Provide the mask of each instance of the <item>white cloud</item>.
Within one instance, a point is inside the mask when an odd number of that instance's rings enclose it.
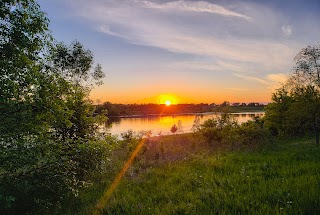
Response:
[[[99,30],[109,35],[119,37],[124,39],[131,43],[135,44],[155,47],[167,50],[172,52],[204,55],[250,62],[263,61],[271,61],[275,64],[283,64],[287,60],[292,59],[293,55],[296,51],[292,48],[285,44],[268,40],[261,40],[257,38],[240,38],[236,35],[230,36],[228,32],[233,33],[229,26],[240,25],[247,25],[239,17],[244,18],[245,15],[228,10],[221,6],[202,1],[174,1],[162,4],[159,4],[148,1],[122,1],[118,0],[118,4],[111,0],[105,2],[92,0],[90,4],[83,5],[80,0],[78,6],[85,6],[76,11],[81,11],[79,15],[86,18],[94,21],[98,26]],[[187,15],[182,16],[175,13],[169,15],[165,11],[170,10],[176,10],[203,11],[208,10],[215,15],[210,21],[207,17]],[[156,13],[142,7],[147,7],[160,10]],[[233,21],[224,19],[225,16],[230,16],[235,18]],[[191,23],[196,19],[200,21],[197,23]],[[216,14],[222,15],[217,18]]]
[[[190,1],[178,0],[180,1],[175,1],[169,2],[162,4],[158,4],[153,2],[147,1],[142,1],[145,7],[148,8],[170,10],[180,10],[184,11],[201,12],[220,14],[220,15],[238,17],[243,18],[249,20],[252,18],[246,15],[229,10],[219,5],[213,4],[203,1]]]
[[[263,83],[267,81],[266,79],[259,79],[258,70],[264,74],[270,73],[274,74],[289,70],[292,66],[292,60],[296,53],[302,46],[291,41],[282,42],[278,39],[270,38],[271,39],[256,36],[262,28],[262,36],[267,31],[277,33],[279,28],[279,21],[274,12],[266,9],[263,17],[271,17],[267,20],[262,18],[261,14],[257,13],[257,9],[254,5],[250,7],[245,7],[241,4],[232,6],[237,12],[222,6],[203,1],[173,1],[161,4],[149,1],[127,0],[108,0],[104,1],[92,0],[89,5],[86,0],[71,1],[78,16],[90,20],[97,29],[107,35],[120,38],[129,43],[133,44],[158,48],[172,52],[202,56],[209,60],[189,63],[190,68],[213,71],[237,73],[250,79]],[[292,32],[292,27],[288,25],[283,27],[284,32]],[[267,24],[272,17],[273,24],[264,25],[263,20]],[[264,26],[268,29],[260,27]]]
[[[293,31],[292,26],[290,25],[283,25],[281,28],[285,36],[289,36],[292,35]]]

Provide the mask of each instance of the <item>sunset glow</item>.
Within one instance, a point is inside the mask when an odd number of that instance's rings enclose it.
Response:
[[[49,15],[52,31],[59,41],[69,42],[71,38],[76,38],[94,53],[95,61],[101,64],[102,68],[106,75],[103,81],[104,85],[95,88],[90,95],[93,100],[108,101],[113,103],[134,104],[145,104],[150,103],[165,104],[168,99],[172,104],[191,103],[220,103],[224,101],[235,102],[269,102],[271,98],[271,93],[285,81],[293,66],[293,60],[296,54],[305,46],[319,43],[320,28],[314,28],[318,26],[319,14],[319,1],[313,1],[306,3],[301,0],[295,0],[293,5],[290,1],[239,1],[235,0],[227,1],[205,0],[201,1],[181,0],[160,1],[156,0],[137,1],[133,0],[108,0],[104,1],[94,0],[89,3],[83,0],[75,1],[68,1],[62,0],[50,1],[40,0],[40,4]],[[96,38],[91,40],[87,38]]]
[[[180,103],[177,101],[179,101],[177,97],[175,95],[169,94],[162,94],[164,95],[160,95],[158,98],[158,103],[161,104],[165,104],[166,106],[170,106],[172,104],[176,104]]]

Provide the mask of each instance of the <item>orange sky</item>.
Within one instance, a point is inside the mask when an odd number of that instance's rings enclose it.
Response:
[[[147,103],[164,104],[168,99],[172,104],[193,103],[214,103],[219,104],[225,101],[234,102],[243,102],[247,103],[252,102],[258,102],[265,103],[270,102],[271,98],[271,91],[256,91],[247,92],[245,95],[244,92],[235,90],[227,90],[224,92],[220,91],[206,92],[201,92],[194,90],[194,93],[179,93],[155,92],[155,95],[149,95],[153,92],[131,92],[123,93],[119,95],[119,93],[113,95],[109,92],[97,89],[95,89],[91,94],[91,98],[96,102],[98,99],[100,103],[101,102],[109,101],[113,103],[122,103],[126,104],[135,103]]]

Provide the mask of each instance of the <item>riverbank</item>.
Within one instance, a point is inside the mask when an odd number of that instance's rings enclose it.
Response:
[[[233,214],[237,213],[244,214],[318,214],[320,210],[320,191],[319,187],[320,175],[320,148],[314,145],[312,140],[305,139],[285,141],[277,141],[263,145],[235,145],[209,144],[192,134],[184,134],[150,138],[142,148],[132,165],[106,204],[104,214]],[[117,159],[114,166],[110,167],[110,171],[106,176],[105,181],[90,188],[81,193],[78,198],[70,199],[63,207],[62,214],[91,214],[97,201],[103,195],[103,191],[112,183],[114,177],[120,170],[132,150],[130,145],[123,144],[114,154],[112,159]]]

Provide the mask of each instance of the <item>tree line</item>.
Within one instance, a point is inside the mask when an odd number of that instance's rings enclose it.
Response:
[[[173,104],[168,107],[164,104],[114,104],[110,102],[103,102],[105,103],[95,105],[96,107],[95,113],[96,115],[107,113],[108,116],[119,116],[142,115],[140,116],[157,115],[161,114],[163,115],[191,113],[217,112],[238,112],[251,110],[252,111],[256,111],[263,110],[265,105],[260,103],[255,102],[245,103],[231,103],[226,101],[220,104],[211,103],[211,104],[206,103],[194,104]]]

